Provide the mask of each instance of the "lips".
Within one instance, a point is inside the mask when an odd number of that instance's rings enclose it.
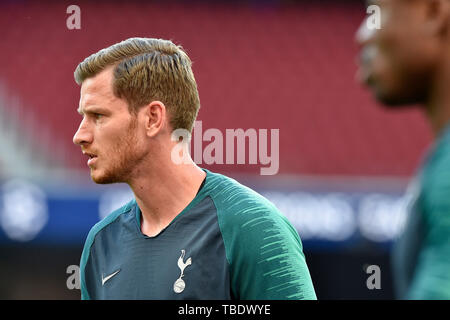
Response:
[[[357,73],[357,80],[361,83],[367,85],[369,85],[372,72],[371,71],[372,61],[374,57],[375,51],[373,48],[368,47],[364,47],[361,51],[359,56],[357,60],[358,68],[359,66]]]
[[[88,162],[87,160],[87,165],[90,166],[95,163],[95,160],[96,162],[98,156],[96,154],[88,152],[83,151],[83,154],[89,157]]]
[[[369,70],[367,66],[365,65],[360,65],[357,71],[356,77],[359,83],[366,85],[370,84],[369,83],[370,75],[371,75]]]

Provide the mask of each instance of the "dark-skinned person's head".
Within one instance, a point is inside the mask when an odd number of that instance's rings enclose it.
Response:
[[[358,77],[360,81],[369,87],[378,101],[389,107],[395,108],[407,105],[424,105],[429,103],[435,83],[438,79],[438,73],[449,63],[450,55],[450,0],[373,0],[367,2],[367,5],[376,5],[379,9],[381,23],[379,28],[370,28],[367,22],[368,16],[362,23],[356,35],[356,39],[361,49],[360,53]]]

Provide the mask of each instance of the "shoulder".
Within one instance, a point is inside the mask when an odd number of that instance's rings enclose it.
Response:
[[[210,194],[217,211],[218,221],[226,247],[230,254],[231,260],[231,250],[241,248],[247,251],[253,248],[260,248],[273,241],[277,240],[282,242],[286,241],[295,246],[301,251],[302,247],[301,241],[296,230],[288,220],[277,208],[273,203],[255,191],[226,176],[214,174],[215,183],[212,183],[214,190],[211,190]]]
[[[211,189],[209,193],[217,210],[219,225],[223,233],[237,233],[236,226],[240,226],[240,230],[247,232],[249,236],[254,233],[258,235],[260,231],[267,228],[276,227],[277,230],[297,234],[292,225],[273,203],[249,187],[245,186],[233,179],[222,175],[213,173],[211,179],[210,187]]]
[[[90,241],[88,240],[94,240],[95,236],[109,225],[115,221],[121,215],[125,213],[128,213],[136,204],[135,200],[131,200],[131,201],[119,208],[114,211],[98,222],[92,227],[88,235],[86,243]]]
[[[116,210],[111,213],[103,219],[94,225],[89,232],[87,237],[85,243],[82,255],[81,266],[85,265],[87,261],[92,245],[94,242],[97,235],[109,225],[115,221],[123,214],[129,212],[136,204],[135,200],[133,200]]]
[[[444,205],[450,207],[450,197],[447,196],[450,192],[450,134],[446,134],[438,141],[432,155],[426,164],[423,171],[423,184],[422,191],[423,189],[425,203],[428,208],[437,208]]]
[[[315,299],[316,297],[303,252],[302,244],[298,234],[291,224],[271,202],[255,191],[230,178],[216,174],[211,174],[209,186],[209,193],[216,207],[218,222],[225,248],[226,257],[230,268],[231,288],[234,297],[238,299]]]
[[[249,187],[245,186],[233,179],[220,174],[210,173],[209,194],[213,200],[217,208],[219,215],[227,215],[227,218],[234,218],[238,219],[248,217],[252,213],[259,212],[257,213],[277,214],[279,213],[274,204],[264,197]]]
[[[437,142],[435,147],[431,156],[424,166],[422,173],[422,182],[420,199],[423,212],[424,221],[428,229],[428,237],[429,241],[442,241],[442,239],[448,239],[448,227],[450,224],[450,197],[448,196],[450,193],[450,131]]]
[[[109,225],[115,221],[123,214],[128,212],[136,205],[135,200],[133,200],[128,203],[120,208],[114,211],[103,219],[94,225],[89,232],[86,240],[84,246],[81,257],[80,264],[81,295],[83,300],[92,298],[88,292],[86,283],[87,273],[87,269],[88,261],[92,261],[91,254],[91,249],[98,234],[103,230]]]

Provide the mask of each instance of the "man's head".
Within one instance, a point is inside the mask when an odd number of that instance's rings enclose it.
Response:
[[[426,103],[429,97],[435,74],[448,53],[450,38],[450,0],[373,0],[368,3],[380,6],[381,28],[369,30],[365,19],[357,32],[357,40],[361,47],[359,78],[372,89],[377,99],[387,105],[398,106],[407,104]]]
[[[191,131],[200,106],[196,83],[191,68],[191,61],[184,51],[170,41],[157,39],[132,38],[102,50],[90,56],[78,65],[74,73],[76,82],[81,85],[79,113],[84,117],[74,137],[74,143],[80,145],[84,153],[90,156],[89,164],[92,179],[98,183],[128,182],[139,164],[159,151],[161,144],[155,143],[158,138],[170,139],[171,130],[181,128]]]

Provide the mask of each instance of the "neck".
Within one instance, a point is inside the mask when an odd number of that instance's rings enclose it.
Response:
[[[194,199],[207,173],[202,170],[192,161],[188,164],[183,164],[179,165],[175,164],[169,159],[169,161],[152,161],[152,163],[145,163],[145,170],[141,169],[138,174],[132,180],[128,182],[134,194],[142,214],[141,221],[141,231],[148,236],[155,236],[168,226],[173,219]]]
[[[435,137],[441,136],[443,130],[450,122],[450,91],[448,85],[450,82],[450,59],[443,59],[443,64],[437,73],[432,84],[431,93],[427,102],[426,103],[426,112]]]

